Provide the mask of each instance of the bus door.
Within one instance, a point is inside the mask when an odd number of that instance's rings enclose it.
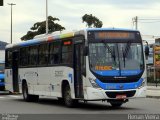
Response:
[[[75,96],[77,98],[84,98],[83,89],[83,85],[82,72],[83,56],[83,39],[81,38],[76,38],[76,39],[72,41],[76,42],[74,44],[74,58],[73,56],[74,60],[73,59],[74,63],[73,66],[74,70],[74,80]]]
[[[19,87],[18,74],[18,60],[19,52],[17,51],[13,51],[12,56],[13,63],[12,64],[12,73],[13,87],[13,92],[19,92]]]

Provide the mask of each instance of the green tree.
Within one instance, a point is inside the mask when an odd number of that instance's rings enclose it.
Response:
[[[103,25],[102,21],[101,21],[96,17],[91,14],[90,15],[86,14],[83,16],[82,17],[82,21],[85,22],[86,22],[86,27],[87,25],[90,29],[92,27],[101,28]]]
[[[43,22],[38,22],[33,25],[30,29],[32,30],[30,31],[28,31],[27,34],[22,37],[21,36],[21,40],[25,40],[23,41],[32,39],[37,35],[38,35],[46,33],[46,21],[41,21]],[[52,16],[48,16],[48,32],[50,33],[56,31],[60,31],[65,30],[65,28],[59,24],[57,23],[55,23],[55,21],[59,21],[59,19],[57,18],[53,18]]]

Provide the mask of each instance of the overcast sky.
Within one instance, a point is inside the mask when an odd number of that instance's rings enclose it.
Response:
[[[138,27],[142,35],[152,35],[143,39],[152,40],[151,36],[160,36],[160,5],[160,0],[48,0],[48,15],[59,18],[61,22],[58,22],[68,30],[77,30],[86,27],[86,23],[82,23],[81,17],[85,14],[92,14],[100,19],[103,23],[103,27],[127,28],[133,29],[132,20],[133,17],[138,16],[139,19],[159,19],[155,22],[147,20],[141,21],[139,20]],[[45,4],[46,0],[4,0],[4,6],[0,6],[0,40],[10,43],[10,16],[11,18],[10,6],[6,3],[13,3],[17,4],[13,7],[13,43],[19,42],[21,37],[27,33],[30,29],[34,23],[39,22],[45,20]],[[144,22],[150,22],[148,23],[142,23]],[[153,41],[148,41],[151,42]]]

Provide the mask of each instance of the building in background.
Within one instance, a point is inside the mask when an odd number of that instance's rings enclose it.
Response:
[[[156,38],[155,40],[155,44],[160,45],[160,38]]]

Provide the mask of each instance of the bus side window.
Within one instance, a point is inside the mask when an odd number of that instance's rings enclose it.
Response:
[[[49,48],[49,57],[50,55],[49,60],[49,64],[54,64],[54,54],[53,56],[54,48],[54,44],[52,43],[50,43]]]
[[[39,65],[47,65],[48,63],[48,44],[43,44],[39,46]]]
[[[49,64],[51,64],[51,65],[60,63],[60,46],[61,48],[60,44],[61,46],[60,42],[52,42],[54,43],[50,43],[50,48],[49,52],[50,56],[49,60]]]
[[[5,66],[9,68],[12,66],[12,52],[7,50],[6,53],[6,59]]]
[[[62,63],[65,64],[72,64],[72,59],[73,59],[72,55],[73,57],[72,53],[73,54],[72,50],[72,46],[71,41],[67,41],[69,40],[65,41],[64,42],[62,45]]]
[[[38,55],[38,51],[37,46],[32,46],[34,47],[30,47],[30,54],[29,58],[30,62],[30,65],[33,66],[37,65]]]
[[[20,51],[20,66],[27,66],[28,64],[28,55],[29,51],[28,47],[26,48],[21,48]]]

